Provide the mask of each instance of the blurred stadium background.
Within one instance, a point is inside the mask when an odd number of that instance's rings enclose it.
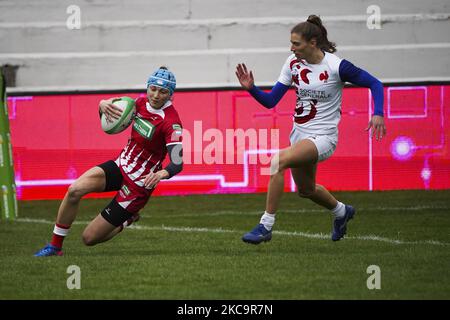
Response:
[[[7,72],[10,118],[19,199],[61,198],[68,184],[93,164],[99,163],[116,155],[127,139],[128,131],[120,136],[107,137],[100,131],[95,113],[98,99],[125,94],[135,97],[144,92],[144,84],[151,70],[161,65],[168,65],[177,76],[179,92],[175,97],[175,104],[183,120],[185,129],[194,134],[195,121],[202,121],[202,134],[209,128],[217,128],[224,133],[226,129],[262,129],[279,128],[281,148],[287,145],[295,96],[292,90],[275,111],[265,111],[245,93],[239,90],[234,71],[237,63],[245,62],[254,70],[257,85],[269,87],[275,83],[284,61],[289,53],[289,29],[312,12],[321,15],[329,32],[329,38],[338,44],[338,55],[364,68],[383,81],[386,87],[386,117],[390,133],[382,143],[372,144],[364,132],[371,106],[368,89],[345,89],[343,104],[343,118],[340,128],[340,142],[333,158],[322,165],[318,179],[333,190],[441,189],[450,187],[448,142],[449,138],[450,10],[448,1],[379,1],[381,29],[369,29],[368,22],[373,12],[367,13],[372,1],[344,0],[337,5],[332,1],[305,2],[291,1],[227,1],[211,0],[169,1],[47,1],[6,1],[0,1],[0,63]],[[160,188],[158,194],[229,193],[265,191],[268,178],[259,174],[258,165],[235,164],[188,165],[180,176]],[[73,14],[72,5],[78,6],[81,19],[80,29],[69,29]],[[294,191],[293,182],[286,178],[286,190]],[[192,159],[196,156],[192,147],[185,155]],[[202,150],[212,141],[203,141]],[[403,179],[396,178],[400,171]]]
[[[343,109],[338,148],[334,156],[320,167],[318,181],[334,191],[441,190],[436,197],[426,198],[423,210],[440,210],[440,232],[430,228],[430,234],[436,234],[446,251],[449,242],[450,132],[450,2],[446,0],[344,0],[340,1],[246,0],[128,0],[92,0],[50,1],[1,0],[0,5],[0,64],[7,79],[8,106],[18,198],[20,202],[19,216],[25,219],[43,218],[51,224],[56,213],[57,201],[49,213],[39,213],[48,209],[47,202],[25,202],[31,200],[60,199],[71,182],[88,168],[116,156],[126,141],[129,130],[117,136],[107,136],[100,130],[97,109],[99,99],[123,95],[134,97],[145,94],[145,81],[153,69],[164,64],[176,74],[177,82],[174,104],[179,112],[186,131],[203,133],[210,128],[217,128],[225,135],[225,129],[280,129],[280,147],[287,147],[295,96],[292,89],[275,110],[265,111],[245,92],[240,89],[234,74],[236,63],[245,62],[254,72],[257,85],[269,88],[276,82],[283,63],[290,52],[289,34],[291,27],[311,14],[320,14],[329,33],[329,39],[337,43],[338,55],[365,69],[381,80],[385,86],[385,114],[389,135],[380,143],[372,142],[364,131],[371,112],[371,98],[368,89],[350,87],[344,88]],[[251,164],[246,162],[231,164],[189,164],[175,180],[161,183],[155,196],[260,193],[258,208],[262,208],[268,177],[260,174],[261,163]],[[374,205],[397,195],[405,206],[421,209],[420,193],[372,193],[343,193],[343,197]],[[381,29],[370,29],[367,24],[371,14],[367,9],[374,4],[381,9]],[[334,298],[314,291],[311,295],[288,294],[257,296],[261,298]],[[51,231],[47,226],[22,246],[24,258],[35,249],[29,245]],[[70,29],[67,25],[75,6],[81,10],[81,29]],[[179,296],[175,291],[166,295],[151,294],[149,298],[206,298],[202,293]],[[11,288],[2,292],[4,297],[40,297],[36,295],[19,294]],[[200,150],[192,149],[184,155],[192,159],[212,141],[203,141]],[[436,264],[448,263],[449,256],[438,249]],[[285,191],[295,191],[292,180],[286,179]],[[256,221],[257,213],[244,220],[249,227]],[[224,290],[222,298],[244,297]],[[437,296],[449,298],[448,284]],[[256,148],[244,147],[248,152],[269,147],[259,143]],[[347,297],[375,297],[355,294],[351,290]],[[209,222],[206,215],[203,220],[195,220],[195,225]],[[187,213],[197,210],[193,204],[186,207]],[[383,297],[396,298],[409,290]],[[421,242],[418,232],[409,240]],[[215,195],[210,197],[211,203],[220,204]],[[3,231],[15,229],[2,223]],[[404,217],[399,215],[395,221],[400,224]],[[103,297],[100,293],[83,297]],[[205,206],[209,198],[201,198]]]

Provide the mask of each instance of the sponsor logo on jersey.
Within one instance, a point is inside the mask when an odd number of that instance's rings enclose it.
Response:
[[[299,88],[298,91],[298,96],[303,98],[308,97],[312,99],[323,100],[331,98],[331,93],[327,93],[326,91],[318,90],[305,89]]]
[[[131,192],[127,186],[125,185],[123,185],[121,190],[125,196],[128,196]]]
[[[178,124],[173,124],[172,127],[174,131],[175,134],[180,135],[182,134],[182,129],[180,125]]]
[[[135,118],[134,122],[133,127],[139,134],[145,138],[150,139],[151,139],[154,133],[155,126],[148,121],[141,118]]]

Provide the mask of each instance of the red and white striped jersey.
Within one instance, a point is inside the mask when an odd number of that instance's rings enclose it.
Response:
[[[160,109],[155,109],[150,106],[147,98],[140,97],[136,101],[136,116],[133,122],[131,136],[116,162],[122,172],[123,176],[133,182],[138,186],[143,187],[143,177],[151,171],[156,172],[162,168],[162,163],[167,153],[167,146],[173,144],[182,144],[182,125],[178,114],[170,100]]]

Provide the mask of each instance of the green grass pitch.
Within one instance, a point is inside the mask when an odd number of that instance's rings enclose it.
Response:
[[[265,194],[188,196],[184,197],[154,197],[141,213],[142,219],[110,241],[93,247],[85,247],[81,241],[82,230],[109,200],[83,200],[78,217],[65,241],[63,257],[36,258],[32,254],[50,240],[59,201],[32,201],[19,203],[20,219],[14,222],[0,221],[0,299],[168,299],[179,300],[202,299],[270,299],[281,300],[324,299],[450,299],[450,190],[442,191],[344,192],[334,193],[341,201],[354,205],[357,210],[356,216],[349,224],[347,236],[337,243],[330,240],[332,215],[309,201],[290,193],[284,195],[275,226],[272,241],[257,246],[243,243],[240,237],[258,223],[265,201]],[[67,279],[72,275],[66,272],[70,265],[79,266],[81,271],[81,289],[67,289]],[[381,288],[369,290],[367,268],[372,265],[379,266]]]

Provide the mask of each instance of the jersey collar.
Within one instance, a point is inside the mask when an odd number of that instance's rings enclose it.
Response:
[[[168,100],[160,109],[156,109],[151,106],[147,100],[146,104],[146,108],[148,112],[159,115],[164,119],[165,115],[164,109],[165,109],[173,104],[172,103],[171,100]]]

